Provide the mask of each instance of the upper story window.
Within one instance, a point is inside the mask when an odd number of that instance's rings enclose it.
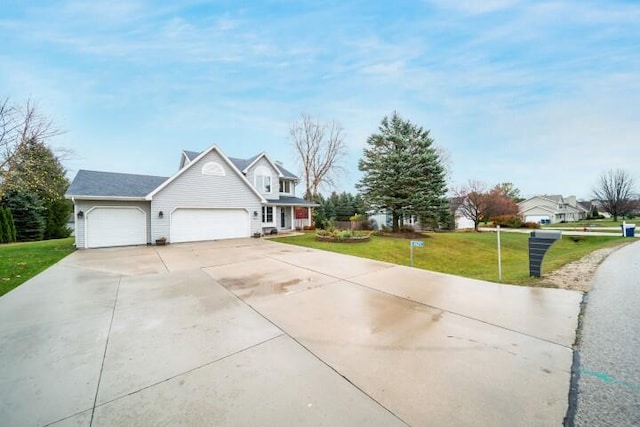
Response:
[[[282,193],[291,193],[291,181],[287,180],[284,180],[280,179],[279,182],[279,192]]]
[[[271,193],[272,184],[271,181],[272,178],[269,169],[263,166],[259,166],[255,172],[255,185],[258,190],[263,193]]]

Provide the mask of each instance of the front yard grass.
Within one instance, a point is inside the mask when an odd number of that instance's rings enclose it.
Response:
[[[424,238],[425,246],[414,248],[414,267],[477,279],[498,282],[497,233],[488,232],[476,233],[450,233],[426,233]],[[314,232],[299,236],[289,236],[273,239],[279,242],[314,248],[402,265],[409,265],[409,240],[398,238],[372,236],[370,243],[346,244],[316,241]],[[546,254],[542,267],[543,274],[548,273],[582,257],[597,249],[617,245],[626,241],[621,237],[603,236],[586,236],[572,239],[572,236],[564,236],[561,240],[556,242]],[[502,248],[502,282],[516,284],[537,285],[540,279],[529,277],[528,252],[528,234],[502,232],[501,236]]]
[[[75,250],[74,243],[74,237],[70,238],[44,241],[6,244],[0,245],[0,297],[57,262]]]

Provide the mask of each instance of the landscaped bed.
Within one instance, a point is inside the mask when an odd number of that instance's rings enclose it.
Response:
[[[370,241],[370,232],[361,231],[341,230],[332,229],[330,230],[317,230],[315,240],[325,242],[344,243],[361,243]]]

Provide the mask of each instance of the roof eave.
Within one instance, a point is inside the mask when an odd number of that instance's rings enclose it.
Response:
[[[84,195],[66,194],[65,197],[66,199],[79,200],[97,200],[120,201],[145,201],[147,200],[143,195],[142,197],[136,196],[106,196]]]

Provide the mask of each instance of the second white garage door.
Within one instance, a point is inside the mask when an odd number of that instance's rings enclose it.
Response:
[[[170,239],[172,243],[195,241],[213,240],[246,237],[250,237],[250,225],[248,212],[243,209],[195,209],[181,208],[175,210],[171,216],[171,222]]]

